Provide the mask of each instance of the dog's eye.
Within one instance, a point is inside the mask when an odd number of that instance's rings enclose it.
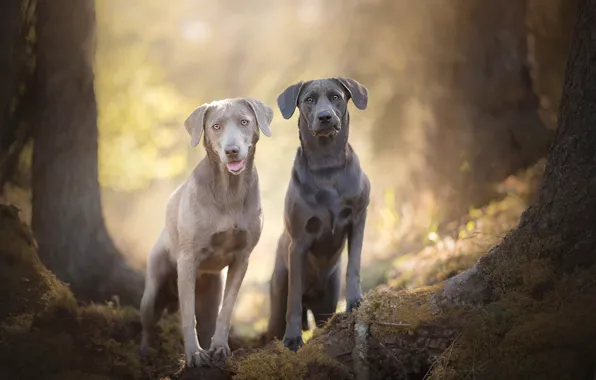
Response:
[[[313,102],[313,98],[311,97],[309,97],[305,99],[306,104],[307,103],[311,103]]]
[[[244,119],[242,120],[240,121],[242,122],[240,122],[242,126],[244,126],[248,125],[249,121],[248,123],[248,120]]]
[[[219,124],[215,124],[211,127],[215,130],[219,130],[220,129],[220,125]]]
[[[339,96],[337,95],[333,95],[332,98],[333,102],[334,101],[339,99]]]

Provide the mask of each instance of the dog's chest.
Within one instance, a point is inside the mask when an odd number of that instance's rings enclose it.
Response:
[[[212,233],[210,237],[208,247],[204,248],[200,255],[199,266],[199,270],[203,272],[219,272],[234,261],[236,255],[244,249],[249,243],[249,232],[245,229],[236,228]]]
[[[245,253],[247,249],[251,249],[256,234],[260,231],[259,226],[259,219],[255,218],[248,221],[245,217],[236,218],[232,214],[224,218],[220,218],[218,223],[213,223],[213,227],[209,232],[209,238],[204,242],[206,243],[201,251],[199,263],[199,270],[205,272],[218,272],[233,262],[237,255]]]

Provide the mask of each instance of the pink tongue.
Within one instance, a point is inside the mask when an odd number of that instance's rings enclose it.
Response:
[[[235,162],[231,162],[227,163],[227,168],[233,171],[237,171],[241,170],[244,166],[244,161],[233,161]]]

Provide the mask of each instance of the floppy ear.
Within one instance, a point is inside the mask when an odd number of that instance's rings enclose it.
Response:
[[[273,118],[273,112],[272,108],[260,101],[252,98],[244,98],[244,100],[249,106],[252,110],[255,115],[258,125],[264,135],[270,137],[271,135],[270,125]]]
[[[368,92],[367,88],[355,80],[347,78],[340,77],[336,78],[346,89],[349,92],[353,102],[356,107],[361,110],[365,110],[367,108],[368,98]]]
[[[287,119],[291,118],[295,111],[297,104],[298,98],[304,82],[301,81],[289,87],[282,93],[278,96],[277,100],[277,104],[284,118]]]
[[[204,118],[207,110],[210,104],[203,104],[195,109],[188,117],[185,121],[184,125],[187,131],[191,137],[191,146],[195,148],[198,144],[202,135],[204,128]]]

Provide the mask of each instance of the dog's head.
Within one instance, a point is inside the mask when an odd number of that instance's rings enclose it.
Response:
[[[273,111],[270,107],[258,100],[250,98],[235,98],[216,101],[197,107],[185,121],[185,127],[191,138],[191,146],[196,147],[203,133],[205,134],[204,143],[207,150],[215,153],[218,158],[226,167],[229,172],[236,175],[240,174],[246,166],[247,160],[259,138],[259,129],[267,136],[271,136],[270,126],[273,116]]]
[[[284,118],[289,119],[294,113],[297,106],[299,110],[301,118],[306,121],[310,133],[316,136],[334,136],[341,131],[343,117],[346,113],[348,100],[352,99],[355,106],[361,110],[366,109],[368,101],[368,89],[355,80],[341,77],[315,80],[304,82],[299,82],[287,88],[277,99],[278,106]]]

